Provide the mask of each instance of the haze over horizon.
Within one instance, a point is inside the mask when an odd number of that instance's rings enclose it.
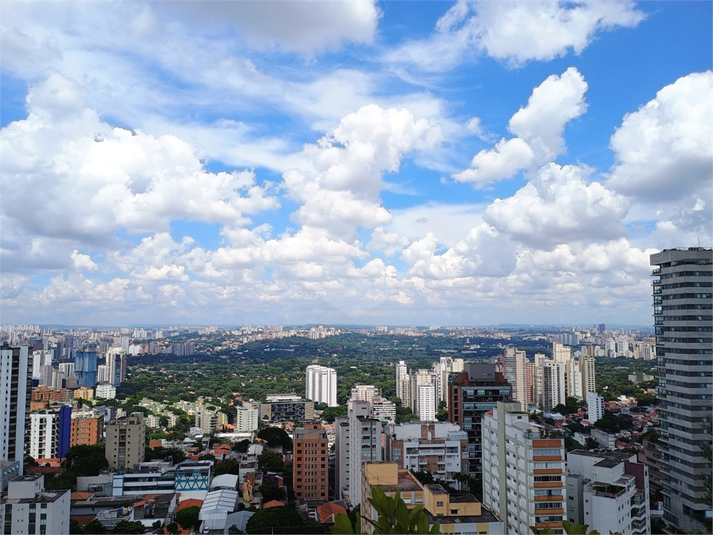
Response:
[[[349,2],[3,2],[0,6],[0,152],[0,324],[124,325],[131,324],[227,325],[254,324],[535,325],[652,325],[649,255],[664,248],[713,245],[713,50],[713,5],[709,2],[380,2],[357,0]]]

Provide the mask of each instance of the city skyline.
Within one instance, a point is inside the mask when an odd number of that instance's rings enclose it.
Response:
[[[2,3],[0,145],[3,155],[0,203],[0,324],[85,325],[239,325],[243,324],[410,325],[652,325],[649,256],[663,249],[713,245],[711,201],[713,164],[712,5],[706,2],[508,3],[420,3],[359,1],[347,3],[241,2],[95,4]]]

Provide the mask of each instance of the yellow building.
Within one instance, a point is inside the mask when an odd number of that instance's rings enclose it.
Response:
[[[362,498],[361,502],[362,532],[373,534],[373,526],[364,518],[378,519],[378,514],[368,500],[371,495],[373,487],[379,487],[389,496],[395,496],[398,491],[409,509],[422,505],[431,525],[439,523],[441,533],[463,535],[467,534],[488,535],[499,535],[503,533],[503,522],[486,508],[470,494],[462,493],[450,495],[440,484],[422,485],[409,470],[399,469],[397,463],[367,463],[362,472]]]
[[[78,399],[93,400],[95,396],[94,389],[90,387],[80,387],[74,391],[74,399]]]

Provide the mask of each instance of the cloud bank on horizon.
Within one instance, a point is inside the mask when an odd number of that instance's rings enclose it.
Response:
[[[496,323],[592,323],[651,324],[649,254],[664,248],[713,245],[713,86],[710,3],[602,2],[529,2],[383,3],[363,0],[300,2],[61,3],[7,2],[0,5],[0,73],[3,89],[0,110],[0,322],[86,324],[171,323],[194,324],[289,323],[489,324]]]

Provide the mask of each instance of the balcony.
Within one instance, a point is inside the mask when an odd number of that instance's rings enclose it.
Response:
[[[652,270],[652,274],[650,275],[654,276],[659,275],[661,273],[661,269],[660,268],[656,268]]]
[[[616,498],[622,495],[626,492],[626,488],[621,486],[613,485],[594,485],[593,487],[594,495],[597,496],[609,498]]]

